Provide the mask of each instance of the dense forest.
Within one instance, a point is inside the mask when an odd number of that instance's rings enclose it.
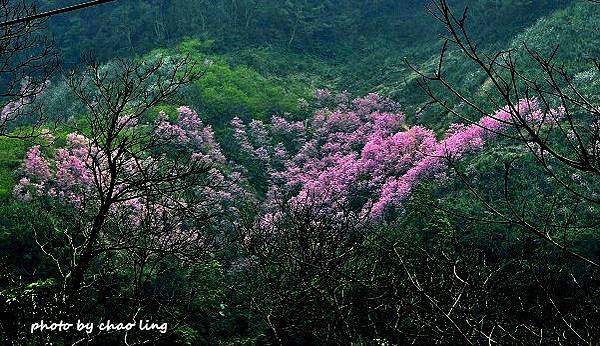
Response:
[[[0,225],[0,345],[359,345],[600,344],[600,79],[600,4],[592,0],[108,0],[34,19],[17,20],[84,2],[73,0],[1,0],[0,5]]]

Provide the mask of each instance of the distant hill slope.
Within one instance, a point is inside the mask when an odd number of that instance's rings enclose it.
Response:
[[[67,66],[78,64],[81,53],[92,52],[99,60],[108,60],[117,56],[142,55],[159,47],[175,47],[187,37],[213,43],[202,53],[213,55],[240,72],[246,69],[259,74],[278,88],[294,88],[293,94],[318,87],[345,89],[356,95],[374,91],[388,95],[400,102],[410,115],[428,100],[417,84],[417,75],[406,65],[407,60],[422,70],[431,70],[437,63],[443,29],[426,10],[427,0],[287,0],[155,0],[137,1],[123,0],[51,19],[49,28],[54,34]],[[600,6],[581,1],[563,0],[456,0],[451,2],[459,13],[468,4],[470,29],[482,49],[494,50],[519,47],[522,40],[543,51],[559,43],[562,48],[560,58],[565,61],[583,83],[593,77],[586,70],[586,57],[597,56]],[[485,78],[459,55],[450,53],[447,61],[446,76],[468,92],[477,93],[485,83]],[[420,120],[441,128],[449,122],[440,116],[441,109],[433,108],[425,111]],[[43,0],[41,6],[48,8],[71,4],[76,0]],[[218,70],[210,76],[215,80],[219,79]],[[530,68],[525,60],[524,67]]]

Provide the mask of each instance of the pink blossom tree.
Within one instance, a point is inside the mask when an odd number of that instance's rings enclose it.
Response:
[[[332,108],[325,107],[317,111],[306,125],[300,122],[291,123],[281,117],[273,117],[270,129],[270,141],[265,141],[264,128],[260,130],[261,143],[255,143],[250,140],[244,124],[237,118],[232,121],[240,151],[258,160],[269,173],[271,186],[267,196],[267,209],[264,218],[269,220],[276,216],[277,206],[282,200],[293,205],[312,205],[322,212],[334,215],[341,209],[350,208],[370,219],[381,219],[389,209],[398,209],[421,181],[439,178],[448,167],[448,163],[463,159],[467,154],[480,151],[485,143],[499,133],[506,132],[513,124],[513,118],[505,108],[470,125],[454,124],[440,140],[432,130],[419,126],[407,126],[403,113],[397,111],[394,103],[376,94],[370,94],[350,102],[343,98]],[[533,124],[547,122],[552,118],[543,118],[539,103],[534,100],[522,100],[520,108],[523,117]],[[329,92],[320,90],[317,95],[321,102],[336,98]],[[556,110],[554,119],[559,119],[561,111]]]
[[[98,266],[108,258],[127,258],[127,253],[139,259],[130,264],[141,273],[132,289],[134,293],[141,288],[144,278],[149,279],[159,263],[175,258],[179,261],[197,261],[212,244],[211,240],[226,231],[225,225],[214,222],[216,216],[233,215],[239,201],[247,199],[240,185],[241,176],[227,167],[225,159],[210,127],[202,123],[197,113],[186,107],[179,107],[176,119],[170,119],[162,112],[154,119],[150,109],[172,97],[180,87],[198,76],[186,59],[159,61],[140,63],[121,61],[111,70],[96,64],[90,65],[81,75],[73,76],[69,83],[75,93],[87,106],[88,114],[83,117],[84,125],[67,136],[66,146],[59,148],[33,146],[27,154],[22,178],[14,190],[16,196],[26,200],[37,200],[52,210],[64,213],[64,219],[73,221],[58,235],[52,232],[39,240],[43,250],[55,259],[65,281],[65,299],[73,305],[87,280],[86,273],[95,260]],[[72,251],[68,256],[53,254],[47,243],[63,240]]]

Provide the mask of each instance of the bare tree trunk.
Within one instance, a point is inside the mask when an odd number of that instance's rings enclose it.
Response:
[[[104,203],[95,219],[90,234],[84,246],[84,249],[76,265],[72,271],[69,287],[69,295],[76,295],[81,288],[84,278],[84,276],[94,256],[94,246],[97,241],[106,220],[110,206],[110,204]]]

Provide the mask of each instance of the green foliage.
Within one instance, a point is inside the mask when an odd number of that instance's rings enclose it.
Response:
[[[150,59],[157,55],[170,55],[181,54],[191,58],[201,76],[194,84],[186,87],[181,93],[182,99],[180,103],[189,105],[201,110],[202,116],[219,131],[223,129],[233,117],[253,118],[269,121],[272,114],[290,113],[302,117],[302,112],[297,105],[300,98],[310,98],[317,85],[315,68],[323,69],[319,62],[311,58],[293,54],[287,51],[266,49],[244,49],[235,54],[219,54],[212,51],[214,40],[185,39],[175,49],[156,49],[143,58]],[[172,105],[163,105],[155,109],[173,115],[176,107]],[[298,63],[290,65],[288,61],[295,61]]]
[[[6,196],[10,194],[14,185],[16,184],[16,178],[15,171],[20,167],[26,151],[27,144],[24,142],[16,139],[4,138],[0,138],[0,196]]]
[[[236,115],[247,117],[251,116],[263,120],[268,119],[271,114],[281,113],[285,111],[295,111],[296,105],[296,99],[287,95],[285,91],[279,86],[273,85],[265,78],[256,72],[246,67],[232,67],[215,61],[207,67],[206,74],[197,83],[202,95],[202,101],[209,114],[218,115],[223,121]]]
[[[226,56],[211,55],[201,52],[211,44],[196,40],[186,40],[180,46],[181,53],[188,55],[197,63],[203,74],[195,84],[198,89],[199,100],[194,100],[204,111],[205,115],[210,118],[213,124],[225,124],[235,116],[241,116],[247,118],[253,117],[259,119],[268,120],[272,114],[280,114],[286,112],[298,112],[298,98],[306,95],[307,89],[290,80],[291,87],[284,87],[284,83],[270,78],[245,65],[234,66],[226,60]]]
[[[58,283],[56,279],[52,278],[48,278],[46,279],[41,279],[31,283],[25,286],[26,291],[33,292],[37,290],[41,290],[53,287],[57,285]]]

